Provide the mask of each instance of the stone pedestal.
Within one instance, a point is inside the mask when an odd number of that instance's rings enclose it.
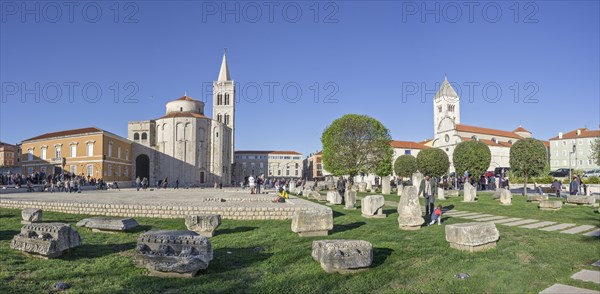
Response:
[[[291,230],[302,237],[323,236],[327,236],[329,230],[333,229],[333,211],[329,208],[322,208],[324,209],[312,210],[304,210],[295,212],[292,219]]]
[[[596,201],[595,196],[591,196],[573,195],[569,195],[567,198],[567,203],[570,204],[576,204],[591,205],[595,204]]]
[[[412,185],[417,188],[417,192],[419,197],[422,198],[424,198],[423,192],[421,191],[419,191],[420,184],[423,179],[424,181],[424,175],[418,172],[417,173],[413,173],[412,178]]]
[[[337,205],[342,204],[342,197],[339,193],[338,191],[329,191],[328,190],[326,198],[327,196],[328,205]]]
[[[540,210],[559,210],[561,209],[563,204],[562,201],[557,201],[543,200],[545,201],[540,201],[538,206]]]
[[[462,202],[474,202],[476,199],[476,188],[474,187],[469,183],[465,183],[464,186],[464,201]]]
[[[383,195],[387,195],[391,193],[390,176],[385,176],[381,178],[381,182],[382,192]]]
[[[369,182],[366,182],[366,191],[371,192],[373,192],[373,187],[371,181],[367,181]]]
[[[357,183],[359,193],[360,192],[366,192],[367,190],[367,183],[363,182],[358,182],[360,183]]]
[[[382,212],[385,200],[382,195],[371,195],[366,197],[362,199],[361,204],[362,217],[373,218],[384,218],[387,216]]]
[[[43,258],[54,258],[60,256],[64,251],[82,244],[81,238],[77,231],[73,230],[69,224],[63,223],[35,223],[31,224],[27,224],[23,226],[20,233],[14,236],[10,244],[10,248],[16,249]]]
[[[511,205],[512,203],[512,195],[509,189],[500,189],[500,203],[503,205]]]
[[[450,247],[460,250],[472,252],[482,251],[487,249],[494,248],[499,238],[499,232],[494,223],[488,222],[476,222],[472,223],[462,223],[446,225],[445,232],[446,240],[450,243]]]
[[[397,192],[397,196],[402,196],[403,191],[404,187],[403,185],[398,185]]]
[[[289,191],[294,192],[295,194],[296,188],[296,184],[294,180],[291,180],[289,184]]]
[[[22,219],[21,224],[25,224],[38,223],[42,221],[42,210],[37,208],[25,208],[21,211]]]
[[[527,202],[537,202],[544,201],[549,199],[548,195],[537,195],[533,194],[535,195],[527,195]]]
[[[417,188],[413,186],[405,186],[403,192],[398,205],[397,209],[399,217],[398,218],[399,228],[403,230],[417,230],[421,227],[424,222],[417,192]]]
[[[437,188],[437,199],[440,200],[446,200],[445,195],[445,190],[442,188]]]
[[[221,216],[217,214],[202,214],[200,215],[189,215],[185,217],[185,224],[187,229],[195,232],[202,236],[209,237],[213,237],[216,229],[221,223]]]
[[[364,270],[372,264],[373,256],[373,250],[372,245],[370,242],[359,240],[321,240],[317,241],[313,241],[312,248],[312,256],[314,260],[318,261],[325,272],[332,273],[349,274]]]
[[[457,190],[448,190],[447,192],[446,190],[445,196],[448,197],[459,197],[459,191]]]
[[[140,235],[137,241],[137,245],[133,259],[136,266],[147,268],[151,276],[174,277],[193,277],[201,270],[206,269],[213,258],[213,251],[211,243],[207,237],[201,236],[195,232],[191,231],[182,231],[160,230],[158,231],[150,231]]]
[[[137,227],[140,225],[132,218],[122,218],[100,217],[92,217],[90,218],[83,219],[76,224],[77,227],[85,227],[90,228],[94,231],[101,232],[111,232],[126,231]]]
[[[345,193],[344,198],[345,196],[344,205],[344,209],[349,210],[355,210],[356,208],[356,191],[352,190],[346,190]]]
[[[501,194],[501,190],[503,190],[503,188],[496,188],[494,193],[493,195],[493,199],[498,200],[500,199]]]

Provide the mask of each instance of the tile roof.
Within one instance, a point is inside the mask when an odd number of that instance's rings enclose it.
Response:
[[[185,112],[172,112],[168,114],[157,119],[170,118],[188,117],[199,118],[207,118],[207,119],[209,118],[205,116],[197,113]]]
[[[183,96],[179,98],[174,100],[175,101],[196,101],[196,100],[186,95]]]
[[[523,138],[517,134],[512,132],[494,129],[480,127],[464,125],[462,124],[457,124],[456,126],[456,130],[458,131],[465,132],[482,134],[500,136],[518,139],[519,139]]]
[[[531,133],[531,132],[527,130],[520,126],[511,132],[514,132],[512,133],[520,132],[524,132]]]
[[[410,141],[400,141],[392,140],[389,145],[393,148],[415,149],[427,149],[431,147],[429,147],[421,143],[414,142]]]
[[[243,150],[239,151],[235,151],[236,154],[276,154],[295,155],[302,155],[301,153],[294,151],[268,151],[250,150]]]
[[[37,140],[52,138],[66,136],[84,134],[91,133],[104,132],[103,130],[95,127],[89,127],[85,128],[76,129],[61,131],[48,133],[38,136],[23,140],[23,142]]]
[[[564,134],[563,135],[562,139],[566,139],[585,138],[596,137],[600,137],[600,130],[590,130],[586,128],[581,128],[574,130]],[[548,139],[550,140],[562,140],[557,136],[555,137]],[[576,135],[578,130],[582,130],[581,131],[580,135]]]
[[[501,147],[505,147],[509,148],[513,145],[507,142],[503,142],[499,141],[495,142],[491,140],[483,139],[479,139],[477,140],[489,146]],[[468,137],[461,137],[461,140],[464,141],[473,141],[473,139]]]

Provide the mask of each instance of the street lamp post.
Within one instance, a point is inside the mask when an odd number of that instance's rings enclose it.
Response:
[[[575,154],[576,152],[576,146],[575,142],[572,146],[572,150],[573,151],[569,152],[569,181],[571,181],[573,176],[572,173],[572,163],[571,154]]]

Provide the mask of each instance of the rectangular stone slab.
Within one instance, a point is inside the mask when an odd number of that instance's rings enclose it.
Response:
[[[555,284],[550,287],[538,293],[541,294],[563,294],[568,293],[587,294],[600,294],[600,292],[597,291],[580,288],[570,286],[562,284]]]
[[[496,220],[505,219],[508,217],[500,216],[494,216],[492,217],[487,217],[475,219],[477,221],[489,221]]]
[[[597,230],[594,230],[590,232],[584,234],[585,236],[596,237],[600,237],[600,229],[595,229]],[[597,261],[598,265],[596,266],[600,266],[600,261]]]
[[[583,232],[588,231],[594,228],[595,228],[595,226],[587,225],[580,225],[582,226],[575,227],[567,230],[561,231],[561,233],[572,234],[580,233]]]
[[[470,212],[458,212],[460,213],[449,214],[447,215],[454,217],[460,217],[464,215],[472,215],[472,213]]]
[[[468,216],[464,217],[464,216],[461,218],[468,219],[473,219],[485,217],[490,217],[494,215],[486,214],[479,214],[481,215],[476,215]]]
[[[451,215],[461,213],[467,213],[462,211],[451,209],[453,210],[443,210],[443,213],[446,214]]]
[[[549,227],[546,227],[539,230],[546,231],[554,231],[568,228],[576,225],[574,224],[560,224]]]
[[[597,284],[600,284],[600,271],[585,270],[585,269],[571,276],[572,279],[580,280]]]
[[[543,222],[535,223],[522,226],[519,227],[524,228],[530,229],[534,228],[538,228],[547,226],[551,225],[556,224],[556,222],[546,221]]]
[[[597,261],[592,264],[592,266],[600,267],[600,260]]]
[[[538,220],[528,219],[524,220],[522,220],[514,222],[507,223],[503,223],[503,225],[508,226],[518,226],[531,223],[538,222]]]
[[[466,216],[477,215],[482,214],[480,213],[466,213],[468,214],[458,215],[455,217],[461,217],[461,218]]]
[[[510,218],[506,219],[502,219],[489,221],[496,224],[500,224],[512,222],[520,220],[523,220],[520,218]]]

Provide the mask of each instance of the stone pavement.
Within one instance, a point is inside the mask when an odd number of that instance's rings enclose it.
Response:
[[[488,221],[493,223],[511,227],[517,227],[527,229],[537,229],[543,231],[559,231],[560,233],[571,234],[581,234],[585,236],[596,237],[600,236],[600,229],[595,226],[585,225],[576,226],[576,224],[563,223],[559,224],[551,221],[542,221],[531,219],[511,218],[503,216],[493,216],[489,214],[479,213],[474,213],[465,211],[461,211],[453,209],[444,213],[447,216],[474,220],[475,221]]]
[[[195,214],[219,214],[225,219],[245,219],[249,220],[262,219],[291,219],[295,211],[324,208],[319,204],[292,196],[284,203],[272,203],[271,201],[275,198],[275,194],[250,194],[248,190],[236,191],[232,189],[166,189],[139,191],[132,189],[121,189],[121,191],[112,190],[104,191],[96,190],[79,193],[51,193],[45,192],[0,194],[0,207],[20,209],[29,207],[40,208],[46,211],[53,211],[65,213],[131,217],[182,218],[186,215]]]

